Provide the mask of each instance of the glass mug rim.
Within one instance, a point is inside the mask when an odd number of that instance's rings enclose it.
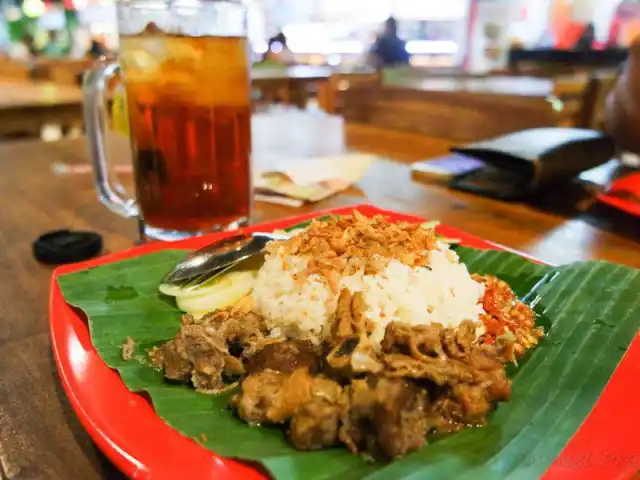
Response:
[[[178,35],[170,30],[145,40],[144,29],[138,33],[122,33],[120,26],[127,18],[117,18],[122,51],[138,49],[136,42],[153,41],[162,49],[170,50],[174,41],[181,53],[180,42],[200,42],[196,48],[204,48],[203,61],[188,67],[194,82],[181,85],[192,92],[190,96],[166,97],[162,86],[185,77],[176,76],[156,62],[157,73],[145,74],[144,67],[136,73],[129,64],[124,66],[125,81],[121,83],[121,95],[127,94],[128,101],[123,101],[129,123],[129,136],[134,158],[135,197],[127,196],[124,189],[114,177],[105,152],[105,128],[107,124],[106,85],[122,70],[119,61],[100,62],[86,74],[83,86],[85,121],[88,145],[94,169],[94,182],[100,199],[110,210],[124,217],[138,217],[142,239],[172,240],[247,225],[252,212],[251,155],[250,119],[251,113],[250,90],[250,66],[246,42],[246,6],[238,0],[126,0],[116,3],[119,10],[135,9],[140,12],[138,21],[144,23],[146,11],[150,11],[148,24],[153,22],[154,10],[171,16],[174,6],[179,17],[184,5],[194,11],[202,10],[222,15],[231,14],[231,26],[240,18],[237,29],[243,35],[226,35],[225,31],[191,35],[188,31]],[[205,99],[202,94],[202,82],[208,83],[213,82]],[[237,75],[246,76],[246,89],[237,82]],[[231,96],[216,94],[213,84],[218,91],[229,89]],[[184,219],[178,215],[180,207],[185,209]],[[173,64],[179,53],[167,58]],[[215,53],[221,48],[225,56]],[[180,187],[182,195],[176,193]]]

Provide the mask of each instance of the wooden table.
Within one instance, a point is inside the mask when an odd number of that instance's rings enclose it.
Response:
[[[78,86],[57,84],[52,82],[13,80],[2,78],[0,82],[0,136],[15,133],[29,132],[40,129],[44,124],[73,125],[82,124],[82,91]]]
[[[12,479],[94,479],[113,474],[113,469],[96,450],[76,419],[61,389],[51,355],[48,334],[47,300],[51,268],[37,263],[31,255],[31,242],[45,231],[62,228],[95,230],[103,235],[107,252],[128,248],[136,238],[135,221],[118,218],[97,201],[90,174],[53,174],[52,167],[57,163],[87,165],[87,157],[83,138],[55,143],[17,142],[0,145],[0,265],[2,269],[0,284],[0,439],[0,477]],[[526,252],[547,261],[560,263],[597,257],[640,267],[640,234],[637,220],[621,221],[632,230],[614,234],[615,222],[605,230],[592,225],[579,206],[566,197],[567,211],[551,212],[523,204],[509,204],[411,182],[409,162],[440,153],[445,146],[425,140],[422,136],[401,134],[364,126],[343,126],[341,118],[293,112],[255,117],[254,138],[257,165],[276,156],[297,157],[340,152],[346,147],[396,157],[377,161],[359,185],[326,201],[297,210],[280,206],[257,204],[255,219],[260,222],[314,210],[365,202],[437,219],[480,236]],[[113,157],[126,164],[129,155],[125,139],[111,144]]]

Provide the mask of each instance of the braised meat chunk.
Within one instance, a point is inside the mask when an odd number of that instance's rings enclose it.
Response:
[[[482,346],[475,343],[475,323],[466,320],[457,329],[445,328],[438,324],[423,326],[414,326],[400,322],[392,322],[388,325],[381,345],[383,352],[382,357],[392,376],[406,376],[416,378],[428,378],[439,385],[478,380],[486,372],[503,369],[505,360],[501,355],[500,349],[492,346]]]
[[[228,346],[237,351],[230,351],[235,357],[241,354],[247,357],[262,349],[264,345],[270,343],[265,337],[267,332],[263,319],[251,311],[251,302],[246,299],[230,309],[224,309],[205,315],[200,322],[215,329],[218,335]]]
[[[341,387],[334,381],[323,377],[314,377],[310,398],[306,401],[299,404],[291,420],[288,432],[289,439],[295,448],[302,450],[315,450],[330,447],[337,444],[340,422],[345,406],[344,393]]]
[[[264,335],[266,331],[259,317],[243,308],[236,308],[229,310],[223,310],[207,315],[197,322],[191,315],[185,315],[182,320],[180,330],[174,339],[149,351],[152,363],[162,369],[166,378],[172,380],[192,383],[197,390],[214,393],[225,389],[229,383],[233,384],[232,380],[245,373],[243,362],[230,352],[230,345],[239,344],[243,352],[249,352],[262,348],[265,342]]]
[[[310,375],[306,369],[301,368],[290,374],[271,371],[265,371],[249,375],[242,383],[240,393],[234,397],[233,402],[239,417],[249,423],[259,423],[280,424],[290,421],[288,433],[291,442],[297,449],[310,450],[324,448],[335,444],[338,437],[339,422],[344,408],[343,389],[335,382],[327,378]]]
[[[428,404],[427,393],[410,381],[402,379],[392,379],[383,377],[371,376],[365,379],[353,381],[347,391],[349,407],[343,418],[343,425],[340,431],[340,439],[354,453],[362,453],[370,456],[377,460],[390,461],[419,448],[425,443],[427,428],[426,416]]]
[[[413,326],[397,322],[393,322],[388,325],[382,345],[384,353],[383,360],[387,368],[386,373],[391,376],[407,377],[432,383],[431,393],[435,411],[444,418],[445,424],[484,424],[487,415],[494,407],[496,402],[510,399],[510,382],[505,373],[504,366],[505,359],[501,356],[499,348],[492,346],[483,346],[475,343],[475,325],[471,322],[463,322],[457,329],[445,328],[439,325]]]
[[[226,346],[216,334],[215,330],[203,324],[195,324],[193,318],[185,315],[182,322],[181,329],[173,340],[155,349],[150,352],[152,362],[163,369],[166,378],[178,381],[191,381],[196,389],[203,390],[216,390],[223,386],[222,376],[224,365],[224,358]]]
[[[307,368],[310,373],[316,373],[321,369],[322,359],[317,349],[310,341],[300,340],[289,340],[281,342],[268,344],[264,346],[262,350],[248,359],[246,366],[246,372],[250,374],[267,370],[285,373],[291,373],[298,368]]]
[[[320,398],[315,398],[305,404],[302,404],[291,420],[288,432],[289,439],[294,447],[300,450],[316,450],[333,446],[337,443],[340,421],[343,411],[341,403],[332,403]]]
[[[284,385],[289,376],[280,372],[270,371],[265,371],[248,375],[241,384],[241,390],[239,394],[235,395],[232,402],[240,418],[250,424],[270,423],[274,424],[283,423],[292,415],[293,409],[283,394]]]
[[[439,325],[424,325],[412,326],[408,324],[400,322],[392,322],[387,325],[384,338],[381,343],[382,350],[387,353],[397,353],[414,357],[419,359],[423,357],[436,358],[444,358],[445,354],[443,350],[440,336],[442,329]]]

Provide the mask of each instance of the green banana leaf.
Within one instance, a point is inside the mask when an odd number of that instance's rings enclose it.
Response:
[[[63,276],[58,281],[67,302],[82,309],[87,315],[93,344],[104,361],[119,372],[126,385],[133,391],[148,391],[158,416],[183,434],[198,440],[206,447],[220,455],[261,462],[276,478],[309,480],[324,479],[455,479],[537,478],[546,470],[586,417],[640,326],[637,314],[640,309],[640,271],[606,262],[586,262],[557,267],[536,264],[508,252],[482,251],[460,247],[456,250],[472,272],[494,274],[508,282],[520,297],[535,303],[539,322],[549,332],[541,344],[510,372],[514,381],[511,401],[499,405],[486,427],[471,429],[433,441],[420,450],[389,465],[368,463],[340,448],[316,452],[298,452],[288,445],[282,431],[274,428],[251,428],[234,417],[227,407],[233,392],[216,397],[197,393],[188,387],[165,383],[161,374],[144,362],[122,360],[120,347],[127,336],[136,340],[136,356],[145,358],[147,349],[172,338],[178,329],[180,314],[171,299],[158,293],[157,287],[164,274],[184,255],[184,251],[168,250]]]

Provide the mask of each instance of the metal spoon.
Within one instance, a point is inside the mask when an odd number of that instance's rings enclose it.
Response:
[[[191,253],[163,278],[163,284],[183,288],[194,288],[229,269],[238,263],[262,252],[267,243],[273,240],[284,240],[291,237],[284,235],[276,235],[269,233],[256,233],[236,235],[213,243]]]

